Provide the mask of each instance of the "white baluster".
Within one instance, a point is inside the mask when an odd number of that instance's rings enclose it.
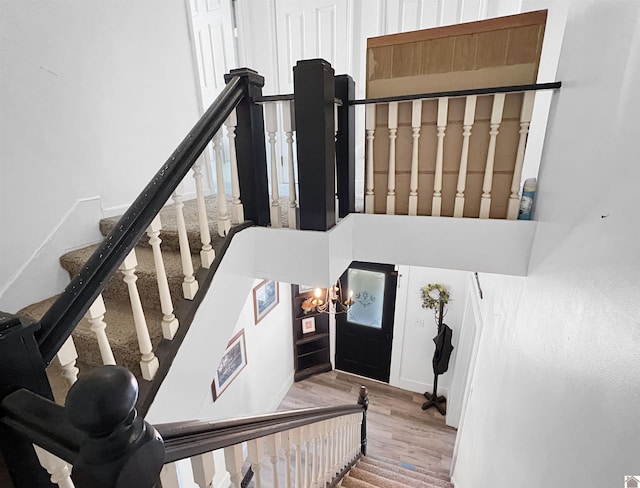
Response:
[[[254,439],[247,442],[248,459],[251,464],[252,471],[254,472],[254,476],[255,488],[262,488],[262,474],[261,476],[262,459],[264,452],[264,443],[262,438],[257,439]]]
[[[298,211],[296,187],[295,180],[293,134],[295,127],[295,110],[293,101],[285,101],[283,104],[283,126],[285,133],[288,151],[289,195],[288,218],[288,224],[289,228],[297,228],[298,224]]]
[[[285,458],[285,488],[292,488],[292,481],[291,472],[292,468],[291,463],[291,444],[290,431],[286,431],[281,433],[281,437],[282,447]]]
[[[270,212],[271,226],[277,228],[282,227],[281,218],[277,166],[276,139],[276,134],[278,129],[277,122],[277,103],[265,103],[265,125],[269,138],[270,153],[271,173],[271,201]]]
[[[190,459],[194,480],[200,488],[208,488],[212,484],[215,474],[215,462],[213,452],[210,452],[194,456]]]
[[[302,435],[301,428],[296,428],[289,431],[290,441],[293,446],[294,446],[296,455],[295,460],[295,473],[294,486],[297,488],[302,488],[302,474],[301,470],[302,462],[301,450],[302,446]]]
[[[494,94],[492,111],[490,123],[490,138],[486,162],[483,184],[483,191],[481,200],[479,217],[485,219],[490,217],[491,195],[495,157],[496,142],[500,124],[502,119],[505,97],[504,93]]]
[[[309,444],[310,450],[312,447],[311,466],[311,486],[315,487],[318,483],[318,475],[319,453],[318,453],[320,444],[319,441],[319,433],[317,424],[313,424],[309,426],[310,428],[310,439]]]
[[[159,367],[158,359],[153,352],[152,345],[144,313],[136,284],[137,279],[135,272],[137,260],[134,248],[122,263],[119,269],[124,275],[124,282],[127,284],[137,337],[141,354],[141,358],[140,365],[143,378],[148,381],[152,380]]]
[[[328,480],[330,481],[337,472],[338,461],[337,436],[337,419],[331,419],[329,422],[329,447],[330,469],[329,476]]]
[[[507,219],[514,220],[518,217],[520,197],[519,196],[526,143],[529,130],[529,126],[531,121],[535,95],[535,91],[529,91],[524,93],[520,119],[519,141],[513,175],[511,189],[511,193],[509,199],[507,215]]]
[[[231,212],[231,219],[234,224],[244,223],[244,211],[242,203],[240,199],[240,190],[238,170],[236,150],[236,135],[237,119],[236,112],[234,109],[225,122],[227,129],[227,136],[229,141],[232,191]]]
[[[471,132],[475,116],[477,95],[471,95],[466,97],[465,110],[463,124],[463,140],[460,161],[454,212],[454,217],[463,217],[465,200],[465,194],[468,159],[469,147]]]
[[[319,429],[319,433],[320,445],[319,452],[320,456],[318,481],[319,481],[320,486],[324,486],[326,482],[327,462],[327,450],[326,441],[327,435],[326,426],[326,422],[318,422]]]
[[[308,487],[310,479],[311,453],[311,437],[310,428],[308,425],[301,428],[301,440],[305,455],[304,460],[304,464],[303,487]]]
[[[203,268],[209,269],[215,258],[215,252],[211,245],[211,240],[204,193],[202,181],[203,180],[202,169],[202,158],[198,158],[192,167],[193,175],[196,186],[196,198],[200,232],[202,247],[200,252],[201,260],[201,264]]]
[[[374,144],[376,121],[376,104],[367,104],[365,110],[365,123],[367,146],[366,180],[365,205],[365,213],[374,213]]]
[[[434,189],[432,208],[432,216],[441,216],[442,185],[443,175],[443,164],[444,142],[445,132],[447,123],[448,103],[448,97],[443,97],[438,99],[437,132],[437,146],[435,170]]]
[[[358,456],[361,448],[360,441],[360,431],[362,419],[362,414],[355,414],[352,418],[352,451],[352,459]]]
[[[67,381],[70,386],[74,384],[78,377],[79,370],[76,366],[76,362],[78,355],[72,336],[69,336],[56,355],[59,361],[62,371],[62,375]]]
[[[96,336],[101,356],[102,361],[104,365],[114,365],[116,364],[110,344],[105,331],[106,327],[106,323],[104,321],[104,317],[106,310],[103,299],[100,293],[85,315],[91,325],[91,329]]]
[[[155,269],[162,314],[163,312],[162,327],[163,337],[168,340],[173,339],[180,323],[173,313],[174,309],[170,292],[160,245],[162,241],[159,237],[162,227],[159,213],[147,229],[147,234],[149,238],[149,243],[152,248]]]
[[[280,434],[276,433],[268,436],[265,439],[267,453],[270,459],[272,466],[273,481],[272,486],[275,488],[279,488],[278,467],[278,459],[280,447]]]
[[[162,484],[162,488],[181,488],[177,467],[175,463],[164,464],[160,473],[160,480]]]
[[[230,446],[224,448],[224,453],[226,469],[230,476],[231,483],[234,488],[241,488],[243,459],[242,444],[238,444]]]
[[[71,475],[71,466],[61,459],[40,447],[34,444],[34,449],[41,466],[47,471],[50,476],[50,481],[60,487],[58,488],[74,488],[74,485],[70,477]]]
[[[222,140],[223,136],[221,128],[213,137],[213,142],[216,164],[217,201],[218,211],[218,233],[220,237],[226,236],[231,226],[227,205],[226,195],[224,183],[223,163],[224,163]]]
[[[387,199],[386,212],[389,216],[395,214],[395,179],[396,165],[396,145],[398,122],[398,102],[390,102],[388,112],[389,146],[388,180],[387,191]]]
[[[195,280],[192,260],[183,212],[184,204],[182,200],[183,190],[183,186],[181,182],[177,187],[172,196],[176,213],[176,220],[182,267],[184,278],[182,285],[184,299],[193,300],[198,289],[198,282]]]
[[[419,141],[422,117],[422,100],[414,100],[412,103],[412,155],[410,179],[409,205],[408,210],[408,215],[417,215],[418,197],[418,182],[419,158]]]

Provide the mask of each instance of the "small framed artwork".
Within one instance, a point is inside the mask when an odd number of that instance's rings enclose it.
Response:
[[[305,334],[315,332],[316,328],[315,327],[315,317],[310,317],[306,318],[302,318],[302,330],[303,334]]]
[[[270,280],[264,280],[253,289],[254,321],[256,325],[279,303],[279,289],[278,282]]]
[[[298,293],[301,294],[307,293],[314,290],[315,288],[316,287],[305,285],[298,285],[299,289],[298,288]]]
[[[214,403],[229,385],[239,374],[247,364],[245,338],[243,329],[230,340],[216,371],[211,387]]]

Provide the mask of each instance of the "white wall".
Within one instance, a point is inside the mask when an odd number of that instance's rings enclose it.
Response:
[[[454,350],[451,357],[449,370],[438,378],[438,393],[447,396],[457,353],[457,349],[465,306],[468,272],[408,266],[399,266],[399,285],[397,291],[391,365],[390,384],[411,391],[423,393],[427,391],[431,392],[433,387],[433,375],[432,360],[435,348],[433,338],[438,334],[433,310],[422,308],[421,288],[430,283],[440,283],[445,285],[450,293],[450,301],[446,308],[444,322],[453,330],[452,339]]]
[[[462,488],[485,487],[499,488],[514,486],[537,488],[541,486],[618,486],[625,475],[638,472],[640,387],[638,381],[640,341],[640,234],[635,203],[640,172],[637,162],[637,115],[640,111],[636,87],[640,86],[640,3],[634,0],[611,1],[577,0],[570,4],[558,71],[564,87],[553,103],[541,171],[536,217],[539,222],[527,279],[481,275],[486,297],[484,327],[454,477],[456,485]]]
[[[294,368],[291,303],[291,285],[286,283],[279,283],[280,303],[256,325],[254,324],[253,297],[250,293],[241,312],[232,336],[244,328],[247,357],[247,366],[214,403],[209,390],[202,403],[198,418],[215,418],[220,419],[252,414],[272,412],[277,408],[293,383]],[[254,280],[255,286],[263,280]]]
[[[252,289],[258,281],[254,278],[254,259],[251,253],[254,243],[254,237],[251,232],[243,231],[235,236],[213,279],[208,293],[197,311],[188,333],[174,360],[172,365],[148,412],[147,419],[153,423],[159,423],[204,418],[224,418],[273,411],[287,392],[293,381],[293,349],[290,286],[280,282],[280,303],[258,325],[254,325],[252,295]],[[211,382],[228,341],[241,327],[245,330],[247,366],[214,404],[211,392]]]
[[[113,212],[128,206],[174,149],[197,119],[198,110],[185,0],[111,0],[100,2],[80,2],[72,0],[3,0],[0,30],[2,34],[0,93],[0,227],[0,293],[19,273],[81,199],[100,197],[102,207]],[[56,276],[43,273],[31,287],[55,281]]]

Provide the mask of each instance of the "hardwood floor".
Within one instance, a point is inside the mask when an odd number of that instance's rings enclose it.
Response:
[[[456,433],[456,430],[445,425],[444,418],[434,408],[424,411],[420,408],[425,399],[421,394],[399,389],[382,383],[337,371],[326,372],[294,384],[279,407],[280,410],[302,408],[314,406],[326,406],[356,403],[360,385],[367,386],[369,393],[369,406],[367,424],[368,454],[380,456],[428,469],[448,479]]]

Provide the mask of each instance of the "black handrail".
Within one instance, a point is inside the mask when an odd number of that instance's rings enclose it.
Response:
[[[555,89],[560,89],[562,82],[549,82],[551,83],[531,84],[504,86],[484,88],[457,90],[416,94],[363,99],[358,99],[349,101],[349,105],[356,105],[380,103],[399,101],[406,101],[422,99],[429,99],[445,97],[457,97],[473,95],[484,95],[498,93],[506,93]]]
[[[240,76],[234,76],[229,81],[221,93],[121,218],[97,250],[93,253],[84,266],[40,320],[41,328],[37,336],[38,343],[42,356],[46,363],[50,362],[106,284],[107,280],[115,271],[141,237],[155,217],[232,111],[238,105],[245,95],[247,87]]]
[[[239,418],[218,422],[197,421],[173,423],[154,425],[155,429],[159,432],[164,441],[165,449],[165,464],[178,460],[201,454],[272,434],[354,413],[361,413],[365,411],[366,406],[359,404],[334,407],[321,407],[278,412],[270,414]]]

